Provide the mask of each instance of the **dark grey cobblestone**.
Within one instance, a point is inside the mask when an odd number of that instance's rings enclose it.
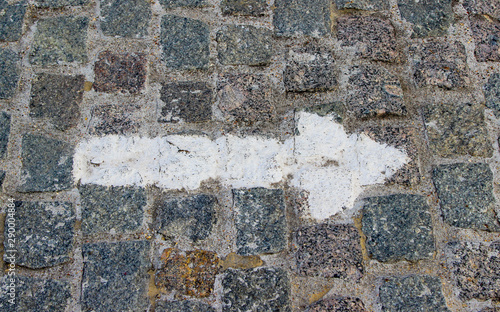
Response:
[[[239,255],[257,255],[263,253],[274,253],[279,252],[285,249],[287,245],[284,195],[282,189],[251,188],[253,189],[237,189],[233,190],[234,205],[236,214],[235,223],[237,232],[236,243]]]
[[[4,291],[8,291],[5,286],[9,285],[7,277],[5,277],[0,280],[2,286],[0,298],[0,310],[7,312],[22,312],[29,311],[52,312],[65,312],[69,307],[69,301],[71,297],[71,287],[69,282],[63,280],[47,279],[43,279],[20,276],[15,276],[15,304],[12,306],[8,300],[11,299]]]
[[[259,311],[266,311],[287,312],[291,311],[289,305],[290,290],[289,279],[286,272],[281,269],[275,268],[256,268],[258,269],[240,270],[228,270],[222,280],[222,285],[224,294],[222,299],[223,311],[228,312],[246,311],[250,310]]]
[[[82,213],[82,233],[88,234],[106,233],[112,231],[116,233],[130,233],[139,230],[143,222],[143,216],[146,203],[146,196],[144,188],[132,187],[107,187],[90,184],[78,186],[81,199]]]
[[[83,63],[87,62],[87,38],[88,18],[84,17],[69,17],[63,17],[47,18],[38,21],[30,56],[30,62],[34,65],[55,65],[61,63]]]
[[[74,126],[78,123],[80,115],[80,106],[82,101],[84,88],[84,75],[70,76],[47,74],[41,73],[34,78],[31,91],[30,110],[30,116],[34,118],[48,118],[55,128],[59,130],[64,131]]]
[[[404,19],[408,22],[413,24],[413,32],[412,36],[418,38],[433,36],[445,36],[453,18],[452,0],[424,0],[420,1],[416,0],[398,0],[398,5],[401,16]]]
[[[7,154],[7,150],[10,132],[11,116],[5,112],[1,112],[0,115],[0,159],[5,158]]]
[[[16,202],[15,206],[16,237],[15,244],[11,245],[6,239],[4,243],[5,250],[16,250],[15,264],[26,267],[36,269],[55,266],[70,261],[74,246],[76,213],[72,204],[65,202]],[[4,261],[11,263],[12,259],[4,255]]]
[[[209,3],[205,0],[160,0],[161,5],[165,8],[168,9],[179,7],[198,8],[206,6]]]
[[[150,243],[146,241],[123,241],[125,242],[107,243],[100,243],[84,244],[82,248],[84,265],[83,267],[82,294],[81,305],[82,303],[82,311],[145,311],[149,305],[149,301],[147,296],[149,276],[147,272],[151,267],[149,260]]]
[[[356,9],[360,10],[373,11],[388,10],[390,6],[388,0],[335,0],[334,2],[338,10],[339,9]]]
[[[208,84],[201,82],[197,82],[187,81],[185,82],[180,82],[164,84],[160,92],[160,99],[166,104],[161,109],[160,116],[158,120],[160,122],[177,122],[181,121],[188,122],[203,122],[210,121],[212,117],[212,104],[213,92]]]
[[[358,279],[362,277],[363,270],[362,261],[362,256],[360,242],[360,236],[356,228],[350,225],[339,225],[321,224],[309,227],[301,228],[295,233],[295,240],[296,248],[295,257],[299,274],[306,276],[318,276],[328,278],[341,278]]]
[[[27,1],[21,1],[16,3],[10,4],[5,0],[0,0],[0,11],[3,13],[0,17],[0,41],[10,41],[8,42],[16,41],[20,39],[22,34],[22,29],[24,17],[26,11],[27,5]]]
[[[130,38],[143,38],[148,35],[148,29],[152,15],[150,2],[146,0],[102,0],[100,5],[102,18],[100,23],[103,34],[107,36],[116,36]]]
[[[4,49],[0,48],[0,99],[9,99],[15,94],[20,76],[20,70],[19,68],[20,58],[17,53],[13,51],[8,49]]]
[[[73,147],[67,143],[58,140],[37,135],[25,134],[22,139],[22,166],[21,173],[22,181],[18,191],[25,192],[38,192],[57,191],[69,189],[73,186],[72,170],[73,162]]]
[[[434,239],[431,215],[425,197],[417,195],[399,194],[393,195],[367,198],[363,200],[364,202],[362,214],[362,230],[366,237],[366,246],[369,256],[377,260],[384,262],[402,260],[415,261],[432,258],[435,251]]]
[[[395,312],[436,311],[434,312],[449,311],[442,293],[440,279],[436,277],[425,275],[412,275],[405,277],[389,277],[385,279],[379,290],[380,294],[380,301],[382,305],[382,311]]]
[[[343,297],[334,297],[336,298],[322,299],[316,302],[307,308],[305,312],[369,312],[365,308],[364,304],[359,298]]]
[[[330,3],[325,0],[278,0],[273,4],[275,5],[273,23],[275,30],[275,34],[278,36],[297,36],[302,35],[314,37],[321,37],[330,34],[331,21],[330,18]]]
[[[494,61],[500,61],[499,45],[498,41],[500,37],[500,22],[477,17],[472,19],[471,20],[471,25],[472,35],[474,39],[475,43],[475,56],[478,62]]]
[[[36,7],[45,8],[60,8],[68,6],[83,6],[88,4],[91,2],[88,0],[35,0],[34,4]]]
[[[480,163],[474,164],[460,163],[462,164],[442,165],[434,168],[433,173],[433,181],[436,188],[439,201],[445,223],[462,228],[470,228],[479,230],[496,231],[500,231],[500,224],[495,212],[497,204],[493,195],[493,175],[488,165]]]
[[[267,2],[264,0],[222,0],[221,5],[221,9],[224,15],[233,15],[254,16],[262,16],[267,8]]]
[[[247,25],[243,26],[237,25],[226,25],[217,33],[218,51],[218,58],[222,65],[249,65],[251,66],[266,65],[270,63],[272,55],[272,39],[270,30]]]
[[[488,245],[479,243],[469,242],[452,242],[447,245],[445,251],[447,264],[453,275],[455,280],[455,284],[460,291],[460,298],[464,300],[474,299],[500,301],[500,241],[496,241]]]
[[[0,191],[1,189],[1,188],[5,179],[6,173],[5,171],[1,170],[0,171]]]
[[[500,74],[495,73],[492,74],[483,88],[486,102],[486,107],[493,110],[493,112],[498,119],[500,116]]]
[[[155,309],[155,312],[215,312],[215,309],[207,304],[195,301],[189,301],[157,301]]]

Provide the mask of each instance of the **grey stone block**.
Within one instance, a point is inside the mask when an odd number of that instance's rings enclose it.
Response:
[[[365,308],[363,302],[359,298],[343,297],[334,297],[336,298],[322,299],[309,306],[306,310],[306,312],[369,312]]]
[[[451,23],[453,18],[452,0],[398,0],[398,5],[402,18],[413,25],[413,32],[412,37],[416,38],[420,38],[434,36],[446,36],[447,30]]]
[[[93,135],[106,135],[115,134],[119,135],[136,133],[141,126],[140,121],[142,120],[141,111],[141,106],[137,104],[128,104],[121,103],[117,104],[96,105],[91,110],[91,118],[89,122],[89,133]]]
[[[500,19],[500,2],[497,0],[464,0],[463,3],[464,8],[466,9],[469,15],[488,15],[496,20]]]
[[[18,54],[8,49],[0,49],[0,99],[10,99],[14,95],[17,88],[20,75],[20,69],[19,65],[20,61]]]
[[[489,78],[487,82],[483,87],[486,103],[485,103],[487,108],[491,109],[497,118],[500,118],[500,73],[493,73]]]
[[[330,18],[330,2],[326,0],[277,0],[274,4],[276,8],[274,10],[273,23],[276,35],[289,37],[302,35],[314,37],[322,37],[330,34],[331,21]]]
[[[196,8],[204,7],[208,4],[206,0],[160,0],[161,5],[165,8],[168,9],[179,7]]]
[[[334,2],[338,10],[339,9],[356,9],[361,10],[372,11],[389,10],[390,6],[388,0],[335,0]]]
[[[493,20],[480,17],[476,17],[470,19],[472,35],[474,39],[475,45],[475,49],[474,53],[476,58],[478,62],[496,61],[500,61],[499,45],[498,41],[500,36],[500,22]]]
[[[212,117],[212,100],[213,94],[210,86],[202,82],[194,82],[188,81],[186,82],[179,82],[164,84],[160,92],[160,98],[165,104],[161,109],[161,115],[158,121],[161,122],[176,122],[180,121],[189,122],[201,122],[210,121]]]
[[[217,33],[218,51],[218,58],[222,65],[248,65],[252,66],[267,65],[270,63],[273,52],[273,44],[270,30],[247,25],[243,26],[239,25],[226,25]]]
[[[264,0],[222,0],[221,4],[220,4],[223,15],[233,15],[254,16],[262,16],[267,9],[267,2]]]
[[[207,304],[201,302],[185,300],[183,301],[157,301],[155,309],[155,312],[215,312],[215,309]]]
[[[5,112],[1,112],[0,115],[0,159],[5,157],[7,154],[7,148],[9,139],[10,131],[10,125],[11,119],[10,115]]]
[[[101,14],[102,18],[101,23],[101,28],[104,35],[108,36],[130,38],[145,38],[148,34],[148,29],[152,15],[151,8],[151,2],[144,0],[101,0]]]
[[[5,0],[0,0],[0,11],[3,13],[0,17],[0,41],[6,41],[10,42],[20,40],[22,33],[22,28],[24,20],[24,16],[26,11],[27,5],[27,1],[20,1],[16,3],[10,4]]]
[[[36,7],[45,8],[61,8],[67,6],[81,6],[89,4],[90,0],[35,0],[34,4]]]

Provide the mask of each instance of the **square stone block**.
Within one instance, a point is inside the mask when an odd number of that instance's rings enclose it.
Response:
[[[11,42],[19,40],[21,38],[25,12],[27,7],[27,1],[21,1],[11,4],[10,4],[5,0],[0,0],[0,12],[2,12],[0,19],[0,41],[6,41]]]
[[[452,0],[398,0],[398,6],[402,18],[413,25],[413,38],[420,38],[438,36],[445,36],[453,18]]]
[[[98,59],[94,66],[95,80],[93,86],[97,92],[122,92],[137,93],[143,89],[146,78],[146,59],[144,54],[135,54],[131,53],[121,54],[115,54],[109,51],[104,51],[99,54]]]
[[[213,92],[209,85],[203,82],[195,82],[188,81],[184,82],[179,82],[163,84],[160,94],[160,98],[165,104],[161,109],[161,117],[157,120],[160,122],[177,122],[181,121],[193,123],[210,121],[212,117],[212,104]]]
[[[267,65],[270,63],[273,52],[273,44],[270,30],[247,25],[224,25],[217,34],[218,52],[219,61],[224,65],[248,65],[252,66]]]
[[[17,88],[20,75],[20,69],[19,64],[20,62],[20,58],[18,54],[8,49],[4,49],[0,48],[0,99],[9,99],[13,97]]]
[[[143,38],[147,36],[152,15],[151,6],[151,2],[144,0],[102,0],[100,6],[101,22],[100,24],[103,34],[107,36],[130,38]]]
[[[277,0],[274,4],[275,6],[273,20],[276,36],[286,36],[284,37],[301,36],[322,37],[330,34],[331,21],[330,18],[330,2],[326,0]]]

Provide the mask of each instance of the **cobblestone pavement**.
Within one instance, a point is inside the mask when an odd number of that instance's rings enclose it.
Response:
[[[0,0],[0,242],[0,311],[259,311],[447,311],[500,312],[500,25],[500,0]],[[116,142],[99,150],[98,142]],[[144,180],[156,171],[156,180]]]

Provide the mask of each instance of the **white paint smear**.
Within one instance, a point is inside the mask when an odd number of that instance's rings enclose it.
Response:
[[[300,134],[284,142],[257,136],[250,136],[242,138],[230,135],[219,138],[215,141],[203,136],[187,135],[175,135],[153,138],[127,137],[115,135],[91,138],[80,143],[76,148],[73,172],[75,179],[83,184],[97,184],[107,186],[136,185],[140,186],[153,185],[167,189],[182,189],[193,190],[199,188],[201,183],[209,179],[219,180],[225,185],[236,188],[245,187],[269,187],[291,175],[290,185],[308,191],[311,216],[321,220],[353,206],[355,200],[365,186],[381,183],[409,161],[405,152],[384,144],[378,143],[363,134],[347,134],[343,126],[335,121],[333,116],[321,117],[315,114],[303,112],[297,114],[297,128]]]

